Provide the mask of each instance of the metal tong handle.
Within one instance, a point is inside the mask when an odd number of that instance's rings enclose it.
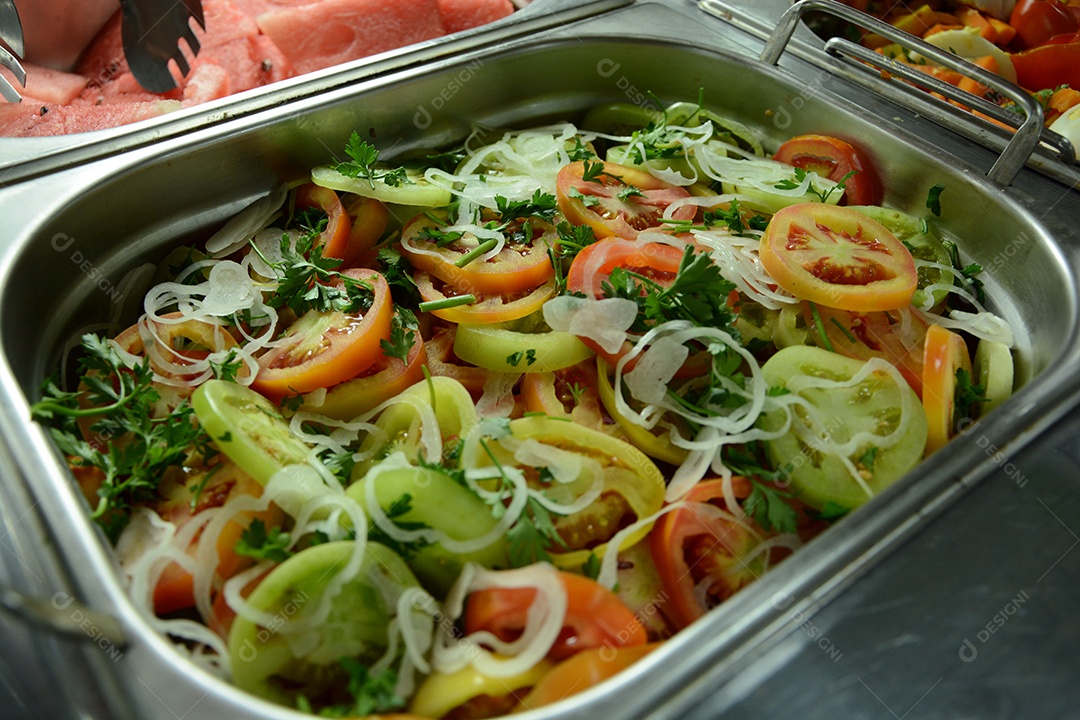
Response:
[[[830,14],[870,31],[985,85],[1015,103],[1025,118],[1017,128],[1014,115],[985,100],[885,56],[843,39],[834,38],[826,42],[825,51],[834,57],[849,55],[860,61],[848,60],[852,65],[868,70],[863,63],[931,89],[951,99],[978,110],[1017,129],[987,174],[989,179],[1004,186],[1010,183],[1024,166],[1043,138],[1067,157],[1072,157],[1072,145],[1067,139],[1044,129],[1043,107],[1026,91],[1005,79],[860,11],[832,0],[800,0],[785,11],[761,53],[761,62],[776,66],[803,16],[813,11]],[[919,92],[905,84],[902,91],[911,94]],[[900,97],[890,97],[898,102]]]
[[[7,587],[0,586],[0,610],[9,615],[34,627],[67,637],[99,643],[103,640],[118,648],[123,648],[126,643],[120,624],[111,616],[85,607],[65,593],[58,593],[49,601],[25,595]]]
[[[0,41],[4,42],[14,52],[9,52],[7,48],[0,46],[0,66],[6,67],[14,74],[17,81],[24,87],[26,83],[26,73],[19,60],[25,51],[21,21],[13,0],[0,0]],[[4,76],[0,76],[0,93],[8,102],[19,103],[22,99],[19,93]]]

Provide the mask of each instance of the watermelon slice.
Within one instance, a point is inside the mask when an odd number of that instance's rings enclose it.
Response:
[[[274,42],[291,62],[297,73],[306,73],[440,36],[445,33],[436,0],[396,0],[392,4],[379,0],[320,0],[312,3],[270,11],[258,16],[257,21],[262,32]]]
[[[13,74],[6,67],[0,66],[0,74],[15,86],[25,98],[32,98],[37,101],[52,104],[65,104],[78,97],[88,83],[88,79],[84,76],[43,67],[27,62],[21,62],[26,74],[25,90],[16,82]]]
[[[26,137],[60,135],[107,129],[130,123],[155,117],[180,108],[180,102],[173,100],[155,100],[149,102],[89,104],[83,103],[79,104],[48,106],[27,106],[29,113],[6,115],[0,111],[0,128],[4,135]]]
[[[447,33],[453,33],[469,29],[499,20],[510,15],[513,11],[514,7],[510,0],[438,0],[438,9]]]

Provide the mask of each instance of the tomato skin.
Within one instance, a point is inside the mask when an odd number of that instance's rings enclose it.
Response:
[[[707,506],[716,505],[725,510],[721,479],[700,482],[685,497],[686,506],[669,512],[658,520],[649,537],[650,549],[659,577],[669,597],[661,606],[662,613],[679,629],[685,628],[704,615],[710,608],[702,604],[696,584],[709,581],[708,596],[723,601],[756,578],[764,569],[763,556],[759,556],[763,566],[757,568],[752,560],[749,566],[740,560],[760,541],[746,525],[731,522],[712,513]],[[744,478],[732,477],[736,497],[749,495],[749,484]]]
[[[923,369],[923,384],[922,403],[927,416],[928,430],[926,454],[931,454],[942,448],[955,433],[953,419],[957,381],[956,372],[963,368],[971,378],[972,368],[970,356],[966,344],[961,336],[938,325],[931,325],[926,334]]]
[[[607,162],[603,162],[603,171],[596,180],[584,181],[585,161],[576,161],[563,167],[558,174],[556,199],[560,211],[569,222],[576,225],[589,225],[597,238],[617,237],[632,240],[643,230],[660,227],[664,210],[674,201],[689,197],[690,193],[685,189],[660,180],[644,170]],[[696,206],[686,205],[673,212],[673,219],[690,221],[696,214]],[[618,198],[619,192],[631,186],[640,190],[643,195],[632,195],[622,199]],[[602,212],[592,209],[576,194],[594,197]]]
[[[347,255],[352,227],[351,220],[337,195],[333,190],[310,183],[297,187],[295,199],[297,209],[305,209],[312,208],[321,210],[327,214],[327,227],[315,241],[314,247],[323,247],[323,257],[344,259]]]
[[[285,342],[258,357],[260,369],[251,387],[274,400],[333,386],[357,376],[382,357],[381,340],[389,339],[393,311],[389,287],[384,277],[376,271],[367,269],[352,269],[342,272],[346,276],[370,285],[374,295],[371,307],[364,314],[334,312],[326,314],[310,311],[294,324],[282,337],[292,342]],[[318,331],[320,322],[328,328],[317,337],[308,335],[312,326]]]
[[[838,183],[850,172],[855,171],[854,175],[846,179],[841,205],[880,205],[883,193],[878,174],[869,160],[860,149],[841,139],[826,135],[809,134],[794,137],[783,143],[774,155],[775,160],[809,171],[815,171],[818,175]]]
[[[1059,0],[1018,0],[1013,9],[1009,19],[1009,25],[1016,29],[1016,36],[1022,48],[1033,48],[1044,44],[1054,36],[1078,31],[1077,17],[1069,6]]]
[[[589,578],[561,571],[559,576],[567,593],[568,603],[563,629],[547,656],[554,660],[562,660],[580,651],[592,648],[637,646],[647,643],[647,632],[631,611],[609,590]],[[466,635],[483,629],[506,641],[514,640],[525,627],[527,613],[536,596],[536,588],[490,588],[472,593],[468,598],[464,618]]]
[[[918,286],[918,275],[911,252],[886,228],[858,211],[817,203],[803,203],[784,208],[771,219],[761,240],[759,254],[762,265],[779,285],[796,297],[829,307],[857,311],[890,310],[908,307]]]

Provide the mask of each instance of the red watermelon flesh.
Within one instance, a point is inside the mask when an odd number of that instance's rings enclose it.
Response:
[[[32,98],[41,102],[53,104],[64,104],[79,96],[87,84],[87,79],[80,75],[38,66],[27,62],[21,62],[26,74],[26,84],[24,89],[16,80],[13,73],[5,67],[0,66],[0,74],[4,77],[26,98]]]
[[[447,33],[459,32],[499,20],[510,15],[513,11],[514,7],[510,0],[438,0],[438,9]]]
[[[20,118],[22,122],[18,127],[5,127],[4,116],[0,113],[0,127],[4,128],[4,133],[23,137],[59,135],[114,128],[118,126],[159,116],[180,108],[178,101],[155,100],[150,102],[59,105],[46,107],[44,114],[40,106],[28,116]]]
[[[258,16],[257,21],[262,32],[278,45],[299,74],[304,73],[441,36],[445,33],[435,0],[397,0],[390,4],[382,0],[321,0],[313,3],[271,11]]]

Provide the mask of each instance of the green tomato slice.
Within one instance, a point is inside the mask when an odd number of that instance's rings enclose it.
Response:
[[[947,266],[951,266],[952,261],[948,250],[942,242],[930,232],[925,219],[910,215],[897,210],[874,206],[852,206],[849,208],[860,212],[884,226],[906,245],[915,259]],[[935,267],[920,266],[917,270],[918,282],[917,289],[912,301],[913,305],[921,308],[926,299],[925,288],[938,284],[951,284],[947,272]],[[949,293],[947,289],[934,289],[932,293],[933,300],[931,306],[935,306],[944,301]]]
[[[666,111],[668,125],[681,125],[689,127],[698,127],[711,120],[714,127],[714,136],[727,143],[752,151],[759,157],[764,156],[764,151],[759,137],[747,125],[729,118],[723,117],[694,103],[686,102],[676,102],[668,107]]]
[[[911,469],[922,459],[927,437],[927,420],[920,401],[909,385],[901,377],[874,371],[855,384],[850,382],[864,366],[863,362],[810,346],[790,346],[779,351],[762,366],[762,375],[771,386],[785,388],[801,397],[807,404],[794,406],[792,429],[777,439],[766,441],[767,454],[776,468],[788,468],[785,474],[798,498],[818,510],[831,503],[852,509],[868,501],[869,495],[844,463],[845,458],[855,468],[872,494],[877,495]],[[782,408],[764,414],[758,425],[773,432],[782,428],[787,415]],[[854,450],[843,459],[831,447],[847,443],[857,435],[861,436]],[[815,387],[816,378],[841,384],[837,386]],[[903,427],[894,443],[886,444],[885,439]]]
[[[444,442],[464,437],[479,422],[474,402],[468,390],[458,381],[448,377],[436,376],[411,386],[399,395],[395,404],[389,406],[379,415],[374,424],[381,432],[370,434],[360,446],[361,454],[370,454],[372,458],[356,463],[351,476],[354,481],[362,477],[377,462],[395,451],[402,451],[409,460],[414,462],[421,457],[421,431],[423,419],[420,408],[429,407],[434,412],[440,434]],[[430,461],[438,461],[438,458],[426,458]]]
[[[347,656],[367,665],[379,660],[388,644],[388,622],[397,615],[397,599],[406,588],[419,586],[417,580],[403,560],[385,546],[368,542],[359,572],[342,585],[336,578],[349,565],[355,542],[341,541],[308,547],[274,568],[256,587],[247,600],[249,606],[271,618],[264,626],[238,615],[231,628],[228,643],[234,685],[259,697],[294,708],[299,695],[317,704],[319,698],[347,681],[340,659]],[[329,602],[329,613],[324,617],[314,617]],[[335,591],[331,601],[324,598],[328,591]]]
[[[572,366],[592,356],[593,352],[574,335],[567,332],[552,331],[537,333],[524,333],[490,325],[470,325],[462,324],[457,327],[454,343],[454,352],[460,359],[484,369],[507,373],[552,372]]]
[[[408,510],[386,519],[403,530],[407,529],[426,542],[406,556],[406,561],[425,588],[437,597],[445,597],[467,562],[474,562],[488,568],[503,568],[509,566],[505,542],[498,540],[485,547],[469,552],[452,552],[439,542],[440,536],[455,541],[468,541],[482,538],[492,532],[498,523],[491,510],[478,496],[445,474],[431,468],[415,467],[393,467],[380,472],[369,471],[366,476],[349,486],[346,493],[372,516],[367,497],[369,486],[373,488],[376,501],[384,513],[408,496]]]
[[[981,338],[978,343],[973,361],[973,369],[974,381],[985,389],[985,398],[980,409],[983,414],[990,412],[1012,395],[1014,380],[1014,363],[1010,349],[1002,343]]]
[[[773,329],[771,339],[778,348],[813,344],[805,318],[799,305],[792,306],[788,305],[780,310]]]
[[[264,487],[271,477],[285,466],[305,463],[309,450],[307,445],[294,436],[277,407],[263,396],[247,387],[220,379],[210,379],[195,390],[191,402],[199,423],[222,452]]]
[[[315,184],[335,190],[349,192],[366,197],[370,197],[386,203],[425,207],[423,208],[442,207],[450,204],[452,197],[450,191],[429,182],[419,170],[407,169],[406,174],[408,181],[398,185],[390,185],[379,179],[355,178],[349,177],[327,166],[314,167],[311,176]]]

